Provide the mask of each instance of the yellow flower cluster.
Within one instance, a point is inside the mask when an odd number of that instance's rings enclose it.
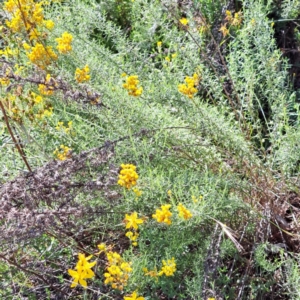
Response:
[[[60,38],[55,39],[58,44],[58,46],[56,47],[59,52],[65,54],[71,51],[72,49],[71,43],[73,39],[73,37],[70,33],[66,32],[64,32]]]
[[[56,127],[54,128],[59,131],[63,131],[67,134],[69,134],[72,130],[72,121],[69,121],[67,126],[64,126],[64,122],[58,122]]]
[[[233,17],[231,12],[227,10],[226,12],[226,16],[225,20],[227,20],[230,25],[235,26],[239,26],[242,22],[242,12],[240,11],[236,13],[235,12]]]
[[[43,2],[37,3],[33,0],[9,0],[4,3],[4,9],[13,16],[10,21],[6,21],[6,25],[14,32],[19,32],[25,30],[29,32],[35,29],[36,25],[41,25],[44,19],[43,11],[42,7]]]
[[[136,172],[136,166],[135,166],[132,164],[121,164],[121,170],[119,176],[118,184],[128,189],[129,189],[137,184],[137,180],[139,177],[137,173]]]
[[[107,251],[107,247],[106,247],[105,243],[100,243],[102,244],[98,244],[97,246],[99,250],[99,252],[95,254],[99,254],[98,255],[103,252],[106,252]]]
[[[167,276],[173,276],[176,270],[176,263],[174,258],[173,256],[171,260],[164,261],[166,260],[164,260],[162,261],[163,265],[160,272],[159,271],[158,276],[162,276],[163,274]]]
[[[51,20],[45,20],[44,23],[45,27],[49,30],[52,30],[54,27],[55,23]]]
[[[40,68],[45,70],[50,64],[58,58],[52,47],[47,45],[48,32],[45,32],[45,29],[50,30],[54,28],[54,21],[45,19],[44,14],[43,6],[47,4],[47,1],[25,0],[7,0],[2,4],[7,18],[6,23],[6,28],[5,32],[9,33],[11,37],[16,39],[18,46],[22,43],[29,62]],[[25,117],[31,121],[51,116],[53,112],[53,108],[51,104],[45,100],[42,96],[47,96],[52,95],[54,90],[53,80],[48,73],[45,83],[38,85],[39,95],[32,92],[24,94],[22,88],[17,87],[15,93],[18,97],[12,102],[7,100],[7,111],[11,118],[18,122],[23,122]],[[13,49],[8,47],[0,51],[0,55],[4,55],[8,58],[15,57],[21,52],[21,48]],[[12,75],[19,75],[27,64],[21,67],[17,64],[11,68]],[[1,78],[1,84],[9,84],[10,77],[6,74],[6,78]]]
[[[137,198],[141,196],[142,195],[142,191],[137,188],[133,188],[133,192],[135,193],[136,197]]]
[[[225,20],[229,22],[221,25],[219,32],[220,31],[223,35],[223,37],[226,37],[229,33],[229,28],[227,28],[227,24],[234,26],[240,26],[242,22],[243,18],[242,17],[242,13],[240,12],[234,13],[234,17],[231,12],[227,10],[226,12],[226,16]]]
[[[58,58],[56,54],[54,52],[52,48],[52,46],[44,46],[44,45],[40,43],[36,43],[35,46],[32,47],[26,43],[24,43],[23,46],[24,48],[27,52],[27,56],[31,62],[32,63],[36,65],[42,69],[47,69],[45,68]]]
[[[30,95],[31,95],[31,99],[30,101],[34,103],[31,110],[29,109],[31,105],[30,102],[27,101],[27,107],[29,114],[28,112],[27,116],[31,121],[35,119],[35,118],[40,119],[42,119],[46,117],[50,117],[51,116],[53,112],[53,108],[51,104],[46,102],[42,96],[37,94],[33,92],[31,92]],[[39,107],[41,108],[35,113],[34,110]]]
[[[17,41],[23,41],[23,47],[28,58],[29,62],[44,70],[54,61],[59,58],[52,47],[47,45],[48,30],[53,30],[55,23],[49,19],[45,19],[43,6],[50,4],[50,1],[43,0],[39,1],[33,0],[6,0],[3,5],[7,18],[6,23],[7,31],[13,34]],[[52,115],[53,108],[51,104],[45,102],[41,95],[50,96],[55,90],[57,86],[55,80],[48,74],[44,82],[39,84],[38,88],[40,95],[34,96],[32,92],[27,95],[22,95],[22,101],[17,101],[19,106],[12,107],[10,111],[13,115],[15,121],[22,122],[23,117],[27,117],[32,121],[35,119],[41,119]],[[57,49],[62,53],[66,53],[72,49],[71,44],[73,38],[71,34],[64,32],[62,37],[57,39],[58,44]],[[8,58],[13,57],[19,54],[19,49],[11,49],[9,47],[0,51],[0,55],[4,55]],[[13,74],[19,74],[23,67],[16,65]],[[9,84],[9,78],[1,78],[1,85]],[[57,153],[61,158],[65,159],[66,154]]]
[[[172,214],[169,209],[171,208],[171,204],[161,205],[161,209],[156,209],[156,213],[151,216],[156,219],[158,223],[165,223],[169,225],[171,224],[171,219]]]
[[[32,0],[7,0],[4,4],[4,9],[11,17],[11,19],[6,21],[7,27],[11,29],[12,32],[17,33],[26,32],[31,40],[37,39],[42,34],[39,31],[38,27],[45,27],[50,30],[52,30],[54,26],[54,22],[51,20],[45,20],[44,17],[43,7],[44,1],[39,2]]]
[[[126,232],[125,236],[129,238],[132,243],[132,245],[136,247],[138,245],[137,240],[139,236],[139,233],[135,231],[130,231]]]
[[[144,269],[143,267],[144,275],[147,276],[153,277],[157,279],[158,275],[158,272],[156,268],[153,270],[149,270],[145,267]]]
[[[177,207],[177,208],[179,212],[179,216],[186,220],[190,219],[192,216],[191,212],[181,203],[180,202],[178,206]]]
[[[176,264],[175,259],[173,256],[172,259],[166,260],[168,261],[164,260],[162,261],[163,265],[160,271],[157,271],[156,268],[154,270],[150,270],[150,272],[147,268],[143,268],[143,270],[146,276],[154,277],[156,278],[159,276],[165,275],[166,276],[173,276],[176,270]]]
[[[43,102],[43,98],[42,96],[37,94],[33,92],[31,92],[31,95],[33,100],[35,104],[39,104]]]
[[[19,54],[19,49],[13,49],[9,47],[6,47],[2,50],[0,50],[0,56],[2,56],[2,55],[6,57],[7,58],[13,57]]]
[[[143,89],[142,87],[138,88],[139,81],[137,75],[131,75],[126,78],[126,82],[123,84],[123,88],[125,88],[128,92],[129,95],[134,96],[136,97],[141,95],[143,91]],[[122,74],[123,77],[127,76],[126,74]]]
[[[131,263],[125,262],[123,258],[116,252],[108,251],[106,255],[108,261],[108,265],[106,269],[107,272],[104,273],[104,277],[106,278],[104,282],[107,286],[108,283],[114,289],[123,290],[124,286],[126,286],[129,278],[129,274],[132,272]]]
[[[68,147],[63,145],[60,145],[60,147],[56,149],[53,153],[59,160],[63,161],[71,157],[70,151],[71,153],[71,148]]]
[[[6,77],[1,77],[0,80],[0,84],[4,86],[6,86],[10,84],[10,79]]]
[[[138,296],[137,292],[133,292],[132,295],[127,297],[128,296],[124,296],[124,300],[144,300],[145,298],[141,296]]]
[[[195,72],[192,77],[190,77],[186,76],[185,80],[186,84],[179,84],[178,87],[178,91],[185,95],[189,97],[190,99],[194,97],[194,93],[195,95],[198,91],[199,90],[195,87],[198,83],[200,79],[198,75]]]
[[[137,215],[137,212],[134,212],[130,215],[126,214],[125,217],[124,221],[126,225],[126,229],[130,229],[133,228],[133,231],[129,231],[126,233],[126,237],[128,237],[132,243],[133,246],[137,246],[137,239],[139,235],[137,231],[138,229],[139,224],[143,224],[144,223],[143,219],[139,219]]]
[[[199,196],[199,200],[198,200],[196,196],[192,195],[192,201],[195,203],[197,203],[200,199],[200,202],[203,198],[203,196],[201,195]]]
[[[87,262],[92,258],[92,255],[85,257],[85,255],[79,253],[78,257],[78,261],[76,265],[75,270],[69,269],[68,272],[71,277],[73,277],[73,281],[71,285],[72,288],[77,286],[79,282],[85,289],[87,285],[86,279],[89,279],[94,277],[95,275],[93,271],[91,269],[96,263],[96,261],[95,261],[91,263]]]
[[[177,53],[173,53],[173,54],[170,55],[172,56],[167,56],[166,55],[165,60],[170,63],[172,58],[172,62],[177,56]]]
[[[81,69],[77,68],[75,72],[75,78],[78,83],[81,83],[85,81],[89,81],[90,80],[90,76],[89,74],[90,70],[87,64],[83,69]]]
[[[156,209],[156,213],[152,215],[153,218],[157,220],[157,222],[161,223],[165,223],[169,225],[173,222],[171,220],[172,214],[170,211],[171,206],[170,204],[166,204],[161,206],[161,209]],[[192,217],[192,213],[181,203],[179,203],[179,204],[177,207],[179,217],[180,217],[186,220],[190,219]],[[173,192],[169,191],[168,192],[169,197],[172,197],[172,193]]]
[[[53,87],[51,86],[47,86],[43,84],[39,84],[39,85],[38,89],[41,94],[47,96],[49,96],[53,94]]]
[[[23,122],[24,117],[28,118],[30,121],[34,121],[36,119],[42,119],[45,117],[51,116],[53,108],[49,103],[45,102],[42,96],[33,92],[30,92],[22,97],[18,97],[8,92],[3,100],[3,103],[6,109],[6,111],[10,118],[19,123]],[[19,92],[22,93],[21,89]]]
[[[53,106],[52,108],[51,104],[45,104],[42,109],[40,109],[36,115],[37,120],[38,119],[42,119],[46,117],[50,117],[53,113]]]

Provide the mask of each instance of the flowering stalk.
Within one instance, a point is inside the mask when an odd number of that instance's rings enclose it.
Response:
[[[135,212],[130,215],[126,214],[125,217],[124,221],[126,224],[126,229],[130,229],[133,228],[133,231],[129,231],[126,233],[126,237],[128,237],[131,241],[133,246],[137,246],[137,239],[139,235],[137,231],[138,231],[138,228],[139,224],[143,224],[144,222],[143,220],[138,218],[137,213],[138,212]]]

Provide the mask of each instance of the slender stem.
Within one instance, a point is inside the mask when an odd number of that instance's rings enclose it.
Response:
[[[6,125],[10,135],[11,136],[14,143],[18,151],[24,162],[26,166],[30,173],[32,170],[26,158],[26,156],[24,152],[22,150],[17,140],[16,139],[10,126],[8,118],[4,107],[2,101],[0,101],[0,107],[2,111]]]

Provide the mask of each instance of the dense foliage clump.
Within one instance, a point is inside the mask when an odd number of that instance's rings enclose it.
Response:
[[[299,170],[299,75],[297,50],[299,46],[298,1],[200,1],[38,0],[6,0],[1,4],[0,25],[1,150],[0,198],[0,299],[123,299],[127,300],[164,299],[299,299],[300,289],[298,221],[300,217]]]

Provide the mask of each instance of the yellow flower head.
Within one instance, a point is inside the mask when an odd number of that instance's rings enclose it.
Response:
[[[10,79],[5,77],[1,77],[0,80],[0,84],[5,86],[8,85],[9,85],[10,81]]]
[[[143,91],[143,89],[142,87],[138,88],[139,80],[137,75],[131,75],[126,78],[126,82],[123,84],[123,88],[125,88],[128,92],[129,95],[134,96],[136,97],[141,95]]]
[[[45,27],[49,30],[52,30],[54,28],[55,24],[52,20],[45,20],[44,23]]]
[[[25,31],[30,32],[35,29],[43,23],[44,19],[43,8],[42,9],[43,1],[39,3],[33,0],[19,0],[21,1],[13,0],[7,0],[4,4],[4,10],[12,15],[11,19],[6,21],[6,25],[15,33]]]
[[[189,22],[189,20],[185,18],[182,18],[179,20],[182,25],[187,26],[187,25]]]
[[[233,19],[231,11],[227,10],[226,10],[225,14],[226,12],[226,16],[225,20],[226,20],[230,23],[231,23]]]
[[[17,49],[13,49],[9,47],[6,47],[2,50],[0,50],[0,54],[2,57],[2,55],[8,58],[10,57],[17,56],[19,54],[19,50]]]
[[[136,197],[137,198],[141,196],[142,195],[142,191],[137,188],[133,188],[133,192],[135,193]]]
[[[135,292],[137,291],[133,292],[131,296],[124,296],[124,300],[144,300],[144,297],[138,296],[137,292]]]
[[[71,51],[72,49],[71,42],[72,44],[73,37],[70,33],[66,32],[64,32],[60,38],[55,39],[58,44],[58,46],[56,47],[59,52],[65,54]],[[89,69],[87,72],[88,73]]]
[[[179,214],[180,217],[186,220],[190,219],[192,216],[191,212],[185,207],[184,207],[182,203],[180,203],[177,207]]]
[[[243,19],[242,16],[242,12],[240,11],[236,13],[235,12],[234,17],[231,22],[231,25],[236,26],[242,25],[241,24]]]
[[[58,147],[53,153],[59,160],[63,161],[71,157],[71,148],[67,147],[68,146],[61,145],[59,149]]]
[[[187,96],[190,98],[193,98],[194,94],[195,94],[199,91],[198,90],[195,86],[199,84],[200,78],[198,74],[194,73],[192,77],[186,76],[185,79],[186,84],[179,84],[178,87],[178,91]]]
[[[166,260],[161,261],[163,262],[163,264],[161,271],[158,274],[158,276],[166,275],[167,276],[173,276],[176,270],[176,263],[174,258],[173,256],[171,260],[164,261]]]
[[[137,180],[139,177],[137,173],[136,172],[136,166],[135,166],[131,164],[121,164],[121,170],[119,176],[118,184],[128,189],[129,189],[137,184]]]
[[[126,214],[125,217],[124,221],[126,224],[126,229],[128,229],[132,228],[136,230],[138,230],[138,226],[139,224],[143,224],[145,222],[141,219],[138,219],[138,217],[137,212],[134,212],[130,215]]]
[[[75,78],[78,83],[81,83],[85,81],[89,81],[90,79],[90,75],[88,74],[90,71],[89,67],[88,66],[87,64],[83,69],[81,69],[77,68],[75,72]]]
[[[23,46],[27,52],[27,57],[29,58],[30,62],[36,65],[42,69],[44,69],[54,61],[57,60],[57,56],[54,52],[51,46],[44,46],[44,45],[40,43],[36,43],[34,47],[30,47],[28,44],[24,43]]]
[[[157,222],[161,223],[165,223],[169,225],[171,224],[171,219],[172,213],[168,210],[171,208],[171,204],[161,205],[161,209],[156,209],[156,213],[152,215],[153,218],[157,220]]]
[[[41,34],[41,32],[37,31],[39,30],[34,29],[33,30],[29,32],[29,38],[31,41],[34,40],[38,40],[40,38]]]
[[[226,37],[229,33],[229,29],[225,26],[227,26],[227,23],[224,24],[223,23],[219,30],[223,35],[223,37]]]
[[[139,234],[136,232],[129,231],[125,234],[126,236],[127,237],[128,237],[132,243],[133,246],[137,246],[137,241]]]
[[[99,253],[104,252],[106,252],[106,245],[103,243],[99,244],[97,246],[100,251]]]
[[[34,102],[35,104],[39,104],[43,102],[43,97],[34,93],[31,93],[33,97]]]
[[[91,268],[96,265],[96,261],[92,262],[93,263],[88,262],[92,257],[92,255],[87,257],[86,258],[84,254],[79,254],[78,257],[78,261],[74,270],[69,269],[68,272],[71,277],[73,277],[73,281],[71,285],[71,287],[75,287],[79,284],[78,283],[82,285],[86,289],[87,285],[86,279],[89,279],[94,277],[95,275]]]
[[[127,282],[129,278],[129,274],[132,272],[131,263],[124,261],[123,259],[118,253],[109,251],[106,254],[108,262],[108,265],[104,274],[105,279],[104,283],[107,284],[112,285],[110,286],[114,289],[123,290],[123,287],[126,286]]]
[[[192,201],[195,203],[199,202],[197,201],[199,200],[195,197],[197,196],[192,195]]]

